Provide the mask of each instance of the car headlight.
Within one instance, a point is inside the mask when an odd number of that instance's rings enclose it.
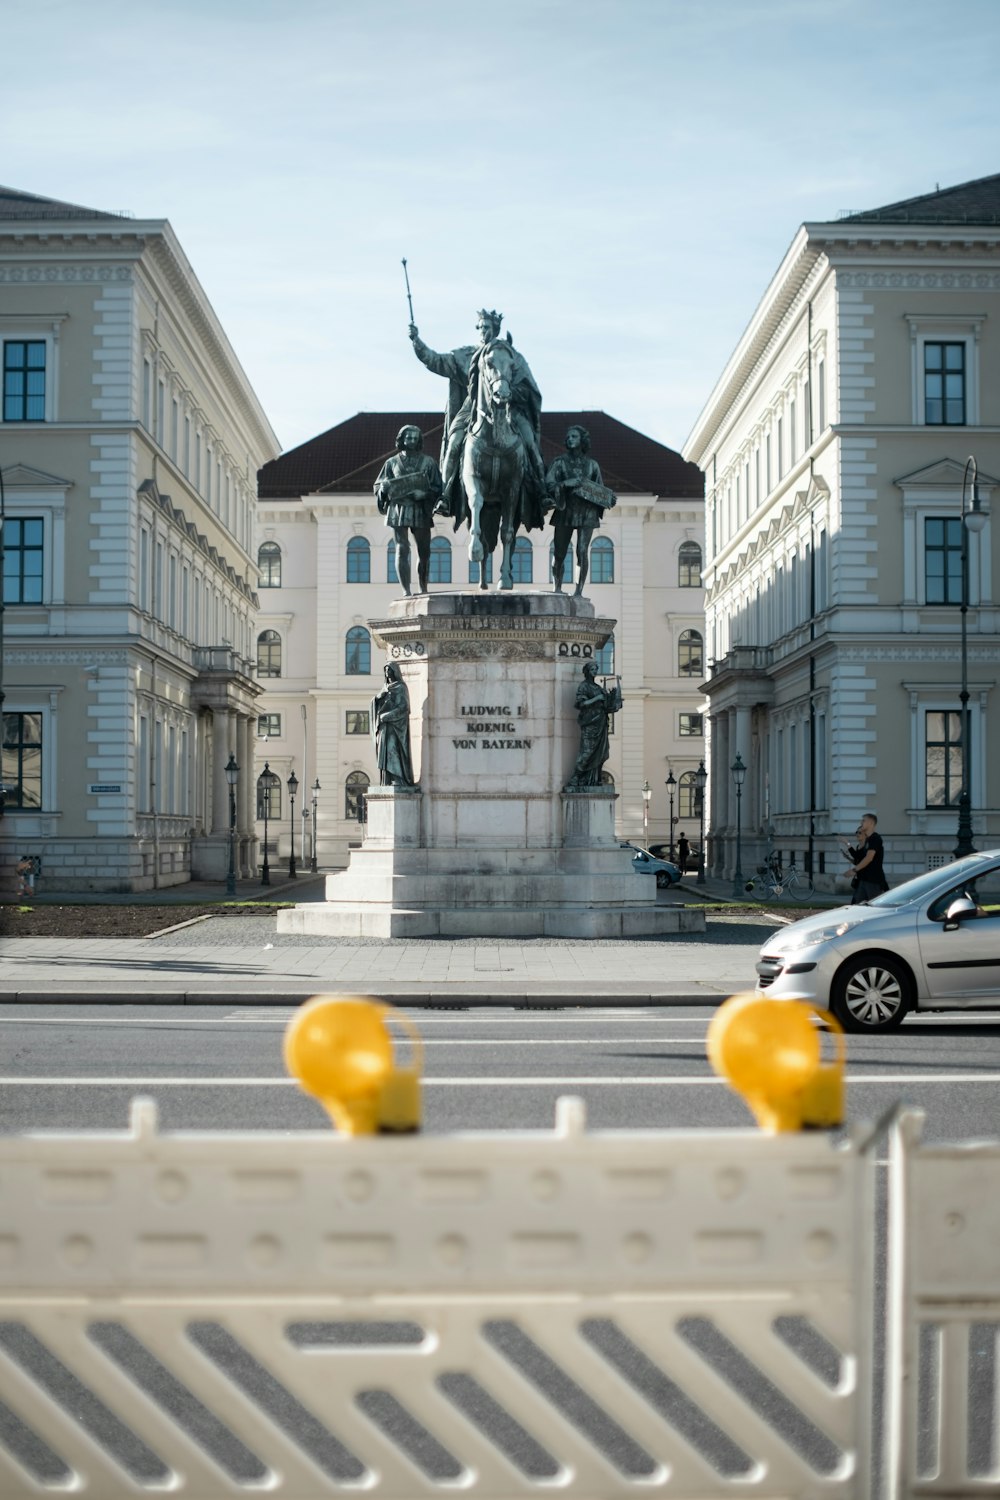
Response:
[[[839,923],[797,934],[791,929],[782,934],[781,949],[787,952],[815,946],[842,936],[849,931],[852,923],[841,921]]]

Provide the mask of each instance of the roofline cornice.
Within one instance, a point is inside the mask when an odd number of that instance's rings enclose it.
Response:
[[[0,220],[0,247],[10,247],[17,253],[23,253],[27,241],[37,242],[43,255],[62,258],[70,252],[85,258],[104,258],[110,255],[141,262],[144,254],[166,281],[206,345],[230,395],[260,447],[269,454],[281,453],[279,442],[222,327],[168,220],[100,219],[89,220],[78,218],[63,220]]]
[[[703,467],[710,438],[723,424],[748,376],[764,352],[824,251],[811,240],[809,227],[802,224],[763,296],[681,450],[682,457]]]

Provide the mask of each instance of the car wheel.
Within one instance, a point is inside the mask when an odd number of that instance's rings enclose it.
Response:
[[[670,882],[669,875],[664,871],[660,871],[656,873],[656,884],[658,888],[665,888],[669,886]]]
[[[910,1006],[910,978],[903,965],[891,957],[884,955],[859,955],[844,966],[836,977],[831,998],[831,1009],[846,1031],[863,1033],[896,1029],[902,1022]]]

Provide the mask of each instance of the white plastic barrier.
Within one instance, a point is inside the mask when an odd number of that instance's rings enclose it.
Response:
[[[921,1147],[922,1112],[912,1111],[900,1115],[890,1140],[889,1355],[887,1368],[889,1493],[895,1497],[948,1496],[952,1500],[1000,1493],[1000,1142]]]
[[[459,1488],[499,1499],[556,1490],[573,1496],[804,1497],[865,1497],[870,1469],[871,1163],[854,1142],[837,1148],[822,1133],[768,1137],[755,1132],[584,1132],[582,1103],[560,1100],[555,1132],[350,1139],[327,1133],[158,1135],[152,1104],[137,1100],[130,1133],[20,1136],[0,1141],[0,1493],[8,1500],[67,1488],[106,1500],[166,1489],[192,1500],[265,1491],[300,1500],[364,1489],[385,1497],[436,1495]]]

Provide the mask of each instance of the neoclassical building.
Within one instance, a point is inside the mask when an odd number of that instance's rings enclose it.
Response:
[[[258,562],[257,683],[264,690],[258,706],[257,772],[267,764],[280,780],[267,801],[271,854],[290,855],[292,813],[287,784],[292,773],[297,783],[295,846],[297,860],[312,860],[313,789],[316,784],[317,861],[327,867],[346,864],[349,847],[361,841],[366,789],[377,776],[370,730],[370,700],[381,687],[385,658],[369,632],[369,620],[386,617],[388,601],[399,596],[392,537],[376,507],[371,487],[403,423],[415,423],[425,434],[425,451],[438,457],[442,428],[441,412],[359,413],[263,467],[258,479]],[[543,456],[547,465],[562,451],[567,426],[581,422],[591,434],[592,454],[619,500],[595,536],[586,596],[619,624],[603,654],[602,669],[621,675],[626,707],[616,721],[609,772],[619,791],[618,824],[621,835],[669,842],[670,794],[664,782],[672,772],[675,827],[693,839],[699,824],[693,774],[703,756],[703,476],[676,453],[601,412],[542,412]],[[438,520],[432,544],[429,590],[471,590],[467,531]],[[518,539],[514,591],[548,590],[551,583],[551,526]]]
[[[738,753],[748,769],[740,804],[744,872],[773,844],[833,886],[845,867],[838,848],[867,809],[877,813],[893,882],[949,858],[957,840],[957,805],[967,764],[974,839],[980,849],[1000,844],[1000,617],[994,583],[1000,543],[991,513],[1000,467],[1000,175],[799,229],[694,426],[683,453],[706,473],[706,683],[709,699],[711,860],[716,874],[733,873],[738,802],[731,768]],[[967,630],[968,739],[961,710],[963,600]],[[975,534],[962,521],[972,508],[974,468],[985,528]]]
[[[0,457],[3,484],[2,745],[3,816],[0,820],[0,877],[26,852],[42,857],[42,882],[56,889],[140,890],[226,874],[230,840],[228,762],[237,763],[235,860],[238,874],[256,870],[252,766],[260,689],[255,677],[256,591],[254,512],[257,469],[279,452],[273,431],[168,222],[138,220],[0,188],[0,338],[3,369]]]

